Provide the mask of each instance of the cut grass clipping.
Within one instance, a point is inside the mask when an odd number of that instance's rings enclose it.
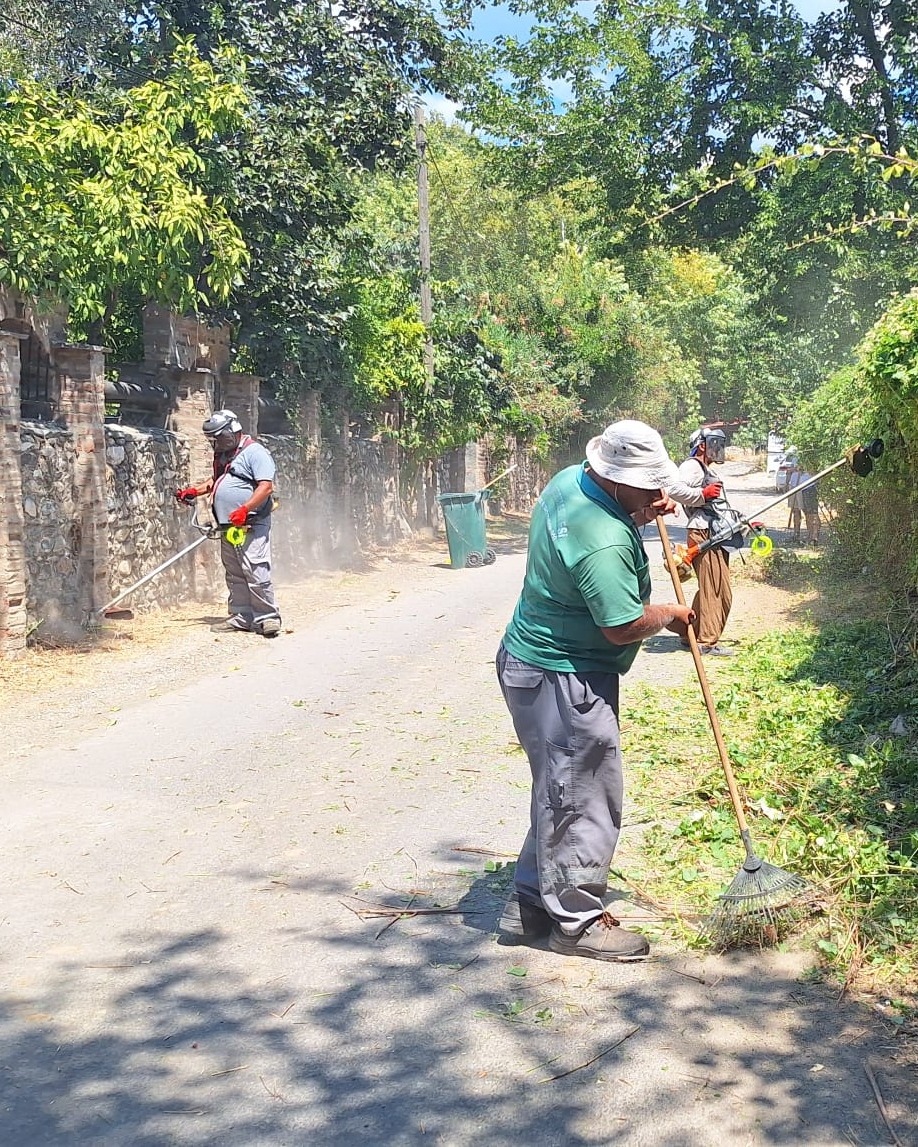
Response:
[[[918,664],[890,668],[890,648],[882,627],[860,624],[771,635],[752,644],[719,673],[714,691],[730,756],[736,768],[753,835],[763,856],[813,882],[823,892],[825,911],[815,930],[817,948],[846,982],[895,986],[911,992],[918,952]],[[743,851],[702,701],[687,684],[667,696],[657,689],[627,694],[622,726],[631,793],[650,823],[642,839],[642,882],[661,898],[671,900],[690,917],[709,910],[742,861]]]

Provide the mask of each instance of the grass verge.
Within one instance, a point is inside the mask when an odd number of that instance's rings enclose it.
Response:
[[[728,750],[744,793],[753,838],[764,857],[807,878],[821,890],[826,909],[811,933],[824,962],[843,982],[902,994],[902,1011],[916,1005],[914,970],[918,963],[918,750],[913,735],[918,726],[918,665],[912,660],[897,668],[891,665],[888,635],[875,624],[862,622],[821,628],[805,627],[759,639],[719,672],[715,692]],[[641,841],[642,883],[686,915],[706,913],[740,867],[743,851],[700,692],[694,697],[682,686],[670,696],[651,690],[631,696],[623,715],[623,734],[633,794],[648,824]]]

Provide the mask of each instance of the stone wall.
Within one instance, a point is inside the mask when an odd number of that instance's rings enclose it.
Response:
[[[277,466],[276,494],[279,502],[272,531],[272,552],[280,580],[294,578],[315,569],[349,564],[357,552],[392,544],[404,537],[404,522],[397,510],[397,474],[393,474],[385,445],[375,440],[352,438],[348,448],[349,489],[345,498],[336,480],[337,467],[333,451],[327,443],[321,448],[317,479],[293,436],[261,435],[259,439],[273,455]]]
[[[515,469],[495,486],[490,501],[492,510],[505,509],[520,512],[527,512],[531,509],[543,487],[560,466],[536,459],[514,440],[498,443],[486,441],[481,445],[485,458],[483,468],[489,483],[509,467],[515,465]]]
[[[258,440],[271,452],[277,467],[275,489],[278,505],[272,524],[272,558],[276,567],[278,580],[291,580],[311,570],[328,566],[331,560],[327,525],[330,511],[323,493],[315,488],[315,483],[309,481],[302,451],[293,436],[263,435]]]
[[[80,619],[78,571],[79,537],[73,498],[74,438],[72,432],[52,423],[24,421],[21,425],[21,467],[24,521],[24,536],[27,577],[27,609],[30,627],[43,624],[48,630],[78,623]]]
[[[110,598],[192,542],[199,535],[190,524],[191,511],[175,501],[174,490],[190,483],[188,445],[174,433],[160,430],[143,431],[122,426],[107,426],[106,431],[106,449],[109,534]],[[194,563],[189,555],[130,595],[130,608],[166,605],[195,598]],[[204,547],[216,548],[216,542],[205,542]]]
[[[109,582],[103,596],[108,600],[197,537],[188,523],[189,514],[176,503],[172,491],[188,482],[188,448],[177,436],[164,431],[142,431],[119,426],[105,427],[106,498]],[[74,433],[53,423],[23,421],[21,432],[21,462],[27,579],[27,607],[31,626],[41,623],[48,631],[79,623],[87,611],[79,587],[80,519],[73,497]],[[131,596],[131,607],[153,606],[193,598],[191,561],[178,563]]]

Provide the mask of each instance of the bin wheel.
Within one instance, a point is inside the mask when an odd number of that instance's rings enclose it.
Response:
[[[469,568],[478,568],[482,566],[486,559],[478,552],[472,551],[474,552],[469,553],[466,560],[466,566]]]
[[[485,553],[483,561],[484,561],[484,565],[489,565],[494,563],[496,559],[496,552],[492,549],[488,548]]]

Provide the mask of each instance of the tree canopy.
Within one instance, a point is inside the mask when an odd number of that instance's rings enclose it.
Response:
[[[57,293],[69,302],[77,324],[95,323],[117,347],[140,303],[151,297],[232,322],[241,363],[274,380],[287,400],[306,386],[390,429],[392,403],[399,406],[402,445],[430,452],[482,432],[520,434],[544,449],[569,446],[619,412],[647,417],[676,439],[698,417],[745,421],[751,441],[786,421],[820,382],[851,360],[862,337],[916,278],[912,215],[918,123],[917,14],[906,0],[848,0],[809,23],[789,0],[644,0],[587,7],[573,0],[517,0],[513,11],[531,24],[531,33],[474,44],[471,0],[349,0],[339,5],[277,0],[11,0],[0,19],[5,111],[0,177],[0,274],[27,291]],[[455,99],[462,120],[430,127],[430,160],[436,358],[433,378],[425,373],[419,311],[412,104],[432,90]]]

